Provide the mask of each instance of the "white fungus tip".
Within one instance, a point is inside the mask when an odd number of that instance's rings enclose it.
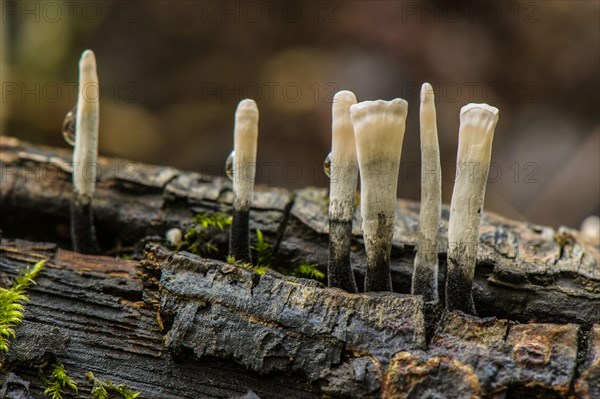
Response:
[[[234,139],[233,187],[236,197],[234,205],[236,209],[249,209],[253,190],[256,170],[256,159],[258,130],[259,112],[256,102],[250,99],[246,99],[239,102],[235,115]]]
[[[343,136],[347,137],[345,139],[351,138],[353,142],[353,133],[350,118],[350,107],[357,103],[356,95],[350,91],[344,90],[336,93],[332,105],[333,129],[333,136],[337,136],[341,128],[344,132]]]
[[[495,107],[489,105],[485,103],[469,103],[461,108],[461,112],[460,113],[461,117],[469,112],[474,110],[478,110],[482,113],[489,113],[496,121],[499,116],[499,110]]]
[[[434,95],[434,91],[432,87],[429,83],[425,82],[427,83],[423,83],[420,94],[420,99],[421,103],[427,103],[431,101],[432,103],[435,98]]]
[[[483,130],[485,132],[493,132],[498,121],[499,115],[499,110],[496,108],[487,104],[481,104],[471,103],[461,108],[460,119],[461,127],[473,126]]]
[[[480,109],[485,110],[497,116],[499,115],[499,111],[497,108],[485,103],[469,103],[461,108],[461,114],[465,113],[470,110],[473,109]]]
[[[355,104],[357,103],[357,99],[354,93],[350,91],[346,90],[343,90],[336,93],[333,100],[333,107],[336,107],[337,104]]]
[[[369,101],[364,101],[351,106],[350,110],[352,119],[354,121],[358,121],[363,118],[372,116],[374,117],[378,117],[386,115],[405,116],[408,109],[408,103],[402,99],[399,98],[388,101],[383,100]]]
[[[236,110],[236,119],[238,122],[254,123],[258,122],[259,113],[257,105],[255,101],[250,99],[245,99],[240,102]]]
[[[92,67],[95,69],[96,64],[96,60],[95,55],[93,51],[88,49],[83,52],[81,56],[79,65],[81,70],[87,69]]]
[[[251,99],[244,99],[240,101],[238,105],[238,110],[243,109],[257,109],[257,106],[255,101]]]

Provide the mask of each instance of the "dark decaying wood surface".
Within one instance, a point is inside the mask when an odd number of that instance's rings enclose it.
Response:
[[[1,189],[0,195],[2,242],[0,249],[0,273],[5,281],[39,258],[51,259],[31,291],[25,322],[18,330],[10,352],[2,357],[1,383],[6,397],[16,397],[28,387],[32,398],[42,397],[36,366],[58,358],[80,383],[82,398],[91,388],[82,377],[87,371],[140,391],[148,398],[236,397],[251,391],[260,397],[411,397],[490,397],[505,398],[600,397],[600,260],[598,243],[590,242],[575,230],[545,228],[484,213],[480,238],[474,295],[479,318],[452,313],[438,314],[436,308],[409,294],[419,213],[418,204],[399,200],[392,259],[394,294],[348,294],[311,281],[282,276],[274,272],[259,276],[243,268],[181,252],[174,254],[156,244],[149,244],[141,262],[107,256],[89,257],[40,242],[51,241],[69,249],[68,223],[71,195],[68,151],[34,146],[3,136],[0,142]],[[100,243],[104,252],[131,246],[148,236],[162,236],[169,227],[185,228],[196,213],[218,210],[229,212],[232,196],[229,182],[171,168],[136,164],[123,160],[101,158],[101,171],[93,206]],[[293,192],[263,187],[256,195],[249,225],[261,229],[275,250],[275,262],[288,266],[310,261],[325,270],[327,259],[327,196],[324,190],[310,188]],[[359,287],[364,279],[364,257],[357,214],[352,258]],[[440,235],[440,284],[443,288],[448,210],[444,207]]]

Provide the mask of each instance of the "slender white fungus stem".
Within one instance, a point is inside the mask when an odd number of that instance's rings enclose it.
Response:
[[[421,91],[420,126],[421,150],[421,199],[419,232],[417,245],[418,249],[415,259],[412,286],[412,294],[422,295],[426,301],[433,301],[438,300],[438,270],[437,239],[441,208],[441,173],[439,147],[437,130],[435,100],[433,89],[429,83],[423,83]]]
[[[233,180],[233,188],[235,196],[233,207],[233,215],[230,238],[230,255],[239,260],[249,262],[251,261],[249,230],[249,216],[256,172],[256,160],[259,112],[256,104],[253,100],[245,99],[240,102],[237,108],[235,116],[234,139]]]
[[[75,138],[75,143],[73,155],[73,183],[74,197],[71,208],[71,232],[74,249],[79,252],[88,253],[94,253],[99,252],[93,221],[92,206],[92,200],[95,188],[98,166],[97,162],[98,144],[99,110],[100,92],[96,66],[95,54],[91,50],[87,50],[82,53],[79,65],[79,86],[76,117]]]
[[[397,184],[408,104],[400,98],[389,101],[367,101],[351,106],[351,117],[354,128],[361,183],[361,207],[363,234],[367,258],[367,267],[365,279],[365,291],[390,291],[392,288],[390,270],[390,262],[396,202]]]
[[[357,292],[357,288],[350,262],[350,250],[352,235],[352,223],[358,173],[358,167],[354,134],[349,108],[357,102],[355,95],[349,91],[339,91],[334,97],[332,108],[332,144],[330,174],[329,241],[328,286],[344,289],[349,292]]]
[[[73,182],[76,195],[85,200],[91,200],[94,192],[97,173],[98,136],[99,118],[99,83],[96,68],[96,61],[94,53],[90,50],[85,50],[81,57],[79,65],[79,86],[76,119],[76,127],[75,144],[73,156]]]
[[[480,222],[483,208],[486,185],[489,169],[494,131],[498,120],[499,111],[494,107],[484,104],[468,104],[461,109],[460,119],[459,142],[457,160],[457,172],[452,197],[448,233],[449,246],[448,251],[448,267],[446,279],[446,307],[451,310],[458,310],[471,314],[475,314],[475,309],[472,293],[472,285],[474,277],[478,244]]]

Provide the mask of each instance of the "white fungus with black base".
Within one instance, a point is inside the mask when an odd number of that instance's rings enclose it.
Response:
[[[441,170],[438,137],[437,130],[435,100],[433,89],[429,83],[423,83],[421,91],[420,123],[421,157],[421,197],[419,230],[412,283],[412,294],[422,295],[425,301],[438,301],[438,262],[437,239],[441,209]]]
[[[350,251],[352,235],[352,223],[358,175],[358,167],[354,134],[350,113],[350,107],[358,102],[355,96],[351,91],[340,91],[334,96],[332,108],[332,144],[330,172],[329,235],[328,286],[344,289],[349,292],[357,292],[357,288],[350,262]]]
[[[446,278],[446,307],[451,310],[459,310],[469,314],[475,314],[475,309],[472,293],[472,285],[475,271],[480,222],[483,208],[486,185],[489,169],[494,131],[498,120],[499,112],[497,108],[484,104],[472,104],[465,105],[461,110],[460,119],[459,142],[457,160],[457,169],[451,204],[448,232],[448,266]]]
[[[397,184],[408,105],[404,99],[396,99],[389,101],[367,101],[351,106],[351,117],[354,128],[361,183],[361,209],[363,233],[367,258],[367,268],[365,278],[365,291],[388,291],[392,289],[390,269],[390,260],[395,214]]]
[[[77,252],[90,253],[95,253],[99,252],[94,229],[91,203],[93,198],[98,169],[97,159],[98,147],[99,112],[100,89],[96,66],[95,54],[91,50],[87,50],[82,53],[79,65],[79,82],[75,134],[75,143],[73,155],[73,184],[74,196],[71,208],[71,232],[74,248]]]
[[[234,139],[233,176],[233,189],[234,193],[233,214],[230,236],[229,254],[239,261],[251,262],[249,231],[249,214],[251,205],[256,172],[256,161],[259,113],[256,103],[252,100],[246,99],[240,102],[237,108],[235,116]]]

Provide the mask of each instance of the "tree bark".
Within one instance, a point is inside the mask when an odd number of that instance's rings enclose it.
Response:
[[[20,327],[10,352],[2,358],[4,391],[17,392],[28,384],[31,397],[40,397],[42,389],[34,367],[56,357],[88,392],[83,376],[87,371],[138,390],[147,398],[214,397],[244,396],[249,390],[261,397],[319,397],[323,395],[355,397],[468,397],[600,397],[600,249],[576,231],[563,228],[558,230],[509,220],[487,212],[483,217],[474,290],[475,307],[482,318],[440,312],[436,304],[424,304],[420,297],[409,295],[418,226],[418,203],[399,200],[392,256],[392,274],[395,293],[349,294],[308,281],[269,272],[261,276],[243,268],[181,252],[174,254],[156,244],[149,245],[141,262],[104,256],[89,257],[49,244],[4,239],[0,248],[0,271],[13,278],[25,265],[42,258],[51,259],[30,294],[25,323]],[[96,195],[92,204],[100,245],[105,252],[135,245],[150,236],[162,236],[169,227],[187,228],[195,213],[219,210],[229,212],[232,199],[231,186],[226,180],[167,168],[101,157]],[[0,142],[2,235],[52,242],[69,249],[68,221],[71,198],[70,154],[66,150],[38,147],[4,136]],[[327,192],[311,188],[294,191],[259,187],[250,216],[250,227],[262,229],[282,269],[304,262],[315,263],[325,272],[327,261]],[[354,221],[352,262],[359,287],[364,279],[364,257],[358,212]],[[448,208],[444,208],[440,232],[440,287],[444,287]]]

